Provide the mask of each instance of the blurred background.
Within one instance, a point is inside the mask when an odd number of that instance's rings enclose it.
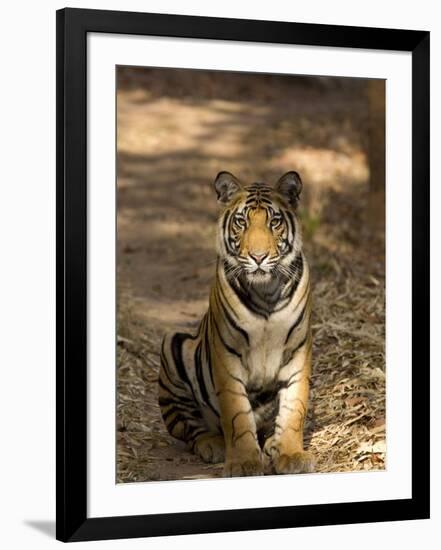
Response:
[[[219,171],[228,170],[245,182],[262,181],[273,184],[287,170],[299,171],[304,184],[300,212],[304,234],[304,248],[312,270],[314,352],[311,402],[305,432],[305,445],[317,455],[319,472],[383,469],[385,465],[385,263],[384,244],[385,198],[385,82],[380,80],[252,74],[190,70],[117,67],[117,274],[118,280],[117,337],[117,482],[217,477],[221,475],[222,465],[205,465],[169,437],[160,418],[157,402],[157,383],[160,342],[165,330],[193,330],[206,309],[215,267],[215,232],[218,208],[212,182]]]

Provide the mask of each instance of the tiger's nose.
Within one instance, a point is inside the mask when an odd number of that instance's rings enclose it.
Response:
[[[250,256],[259,266],[263,261],[268,255],[268,253],[258,253],[252,252],[254,253],[249,253]]]

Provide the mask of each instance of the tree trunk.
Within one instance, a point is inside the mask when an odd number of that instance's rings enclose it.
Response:
[[[369,197],[368,216],[374,227],[383,228],[385,221],[385,115],[385,80],[369,80],[367,89],[369,109],[369,142],[368,155],[370,175],[369,184]]]

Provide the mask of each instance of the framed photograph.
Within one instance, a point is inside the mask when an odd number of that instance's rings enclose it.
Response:
[[[73,9],[57,11],[57,539],[75,541],[429,518],[429,32]]]

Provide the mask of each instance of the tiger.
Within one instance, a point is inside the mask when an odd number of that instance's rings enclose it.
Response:
[[[302,188],[301,178],[296,171],[286,172],[273,187],[260,181],[246,185],[229,172],[223,171],[215,178],[214,185],[220,209],[217,227],[217,255],[215,279],[210,291],[208,308],[194,334],[180,332],[166,334],[162,341],[158,396],[161,415],[169,434],[187,444],[189,450],[208,463],[223,463],[223,477],[263,475],[265,466],[269,464],[271,473],[280,474],[308,473],[314,471],[315,457],[303,448],[303,434],[309,394],[312,348],[310,273],[302,248],[302,235],[297,209]]]

